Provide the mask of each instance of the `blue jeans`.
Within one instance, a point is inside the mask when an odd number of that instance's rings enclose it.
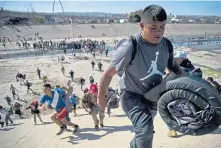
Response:
[[[152,148],[153,135],[154,131],[153,121],[151,111],[150,109],[151,103],[144,98],[145,97],[131,92],[125,91],[123,91],[121,95],[121,101],[122,107],[127,116],[130,120],[132,123],[135,129],[135,136],[131,142],[130,145],[131,148]]]

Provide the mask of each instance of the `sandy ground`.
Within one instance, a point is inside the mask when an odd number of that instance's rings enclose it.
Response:
[[[30,148],[60,148],[64,147],[69,148],[69,147],[82,148],[92,147],[101,148],[128,148],[130,140],[131,140],[134,134],[130,122],[120,108],[113,110],[113,117],[105,118],[105,124],[107,127],[98,131],[94,131],[94,126],[91,117],[85,113],[82,109],[77,110],[80,116],[71,118],[73,121],[80,125],[81,128],[78,133],[72,135],[70,130],[60,136],[55,135],[58,129],[56,125],[51,123],[49,114],[42,117],[47,124],[34,126],[33,119],[16,120],[14,125],[4,129],[0,129],[0,142],[2,148],[21,148],[25,147]],[[80,85],[76,82],[82,75],[86,80],[86,86],[89,86],[89,76],[93,75],[95,79],[95,82],[99,82],[102,72],[92,71],[91,67],[90,60],[80,60],[80,56],[79,53],[76,61],[69,55],[66,56],[66,62],[68,63],[63,64],[66,70],[64,77],[60,71],[62,65],[57,62],[57,57],[53,56],[44,57],[28,58],[15,59],[1,60],[0,63],[0,104],[6,104],[3,98],[7,94],[11,96],[9,90],[11,83],[19,90],[18,94],[22,100],[30,101],[33,99],[39,99],[40,95],[26,94],[26,87],[16,82],[15,75],[19,72],[27,74],[27,79],[33,83],[33,89],[36,93],[42,94],[41,87],[43,83],[38,77],[35,70],[39,67],[44,75],[47,75],[53,84],[65,85],[70,78],[68,74],[71,69],[75,72],[75,80],[72,84],[77,95],[82,96]],[[219,129],[213,133],[209,134],[210,135],[196,137],[179,134],[178,138],[167,138],[167,128],[159,116],[155,117],[155,127],[156,133],[154,137],[154,144],[153,148],[220,148],[221,146],[220,136],[221,130]],[[221,66],[221,59],[219,54],[220,50],[208,51],[210,52],[202,51],[194,52],[194,49],[189,49],[190,53],[189,58],[193,63],[202,68],[207,68],[209,67],[215,70],[220,70]],[[105,58],[97,55],[96,62],[103,60],[103,68],[105,70],[111,57]],[[115,88],[119,86],[117,82],[118,78],[116,75],[111,82],[111,86]],[[81,54],[81,57],[85,57],[85,54]],[[23,103],[25,107],[28,104]],[[88,59],[92,59],[90,55]]]
[[[140,30],[139,24],[128,23],[124,24],[75,24],[72,26],[73,34],[72,34],[75,39],[80,34],[83,38],[88,37],[104,38],[113,37],[117,38],[118,37],[127,36],[136,34],[141,31]],[[71,37],[70,25],[59,25],[55,26],[51,25],[43,25],[39,26],[31,26],[31,28],[27,27],[23,27],[19,28],[19,32],[13,32],[15,31],[6,27],[4,30],[0,30],[0,35],[3,37],[9,37],[12,41],[16,41],[17,39],[16,35],[18,35],[28,37],[33,36],[37,31],[44,39],[48,40],[53,39],[63,39],[66,37]],[[205,35],[205,32],[207,32],[207,35],[212,34],[221,34],[221,24],[167,24],[166,27],[165,35],[168,36],[174,35],[178,36],[185,35]]]
[[[33,125],[33,120],[17,120],[15,126],[11,126],[4,130],[0,130],[0,136],[1,134],[0,142],[2,148],[64,148],[86,148],[90,147],[97,148],[128,148],[130,142],[134,135],[133,129],[129,121],[120,108],[112,111],[112,117],[105,118],[104,122],[106,126],[98,131],[95,131],[93,127],[94,126],[92,121],[91,116],[85,114],[84,110],[78,110],[79,116],[72,118],[72,121],[80,125],[80,130],[73,135],[70,127],[67,133],[66,132],[59,136],[55,135],[58,130],[58,127],[50,121],[50,116],[43,116],[43,120],[48,123],[44,125]],[[221,143],[220,138],[221,130],[219,129],[212,133],[205,136],[187,136],[179,134],[178,138],[170,138],[166,136],[167,132],[167,128],[159,116],[156,116],[154,123],[156,132],[154,138],[153,148],[188,148],[221,148]]]

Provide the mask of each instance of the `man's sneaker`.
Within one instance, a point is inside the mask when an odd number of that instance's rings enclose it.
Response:
[[[95,125],[95,129],[99,129],[99,126],[97,125]]]
[[[65,130],[66,132],[66,130],[65,126],[61,126],[63,127],[60,127],[60,129],[58,133],[55,135],[59,135],[62,134]]]
[[[73,133],[77,132],[77,131],[79,127],[78,125],[75,125],[73,131]]]
[[[167,135],[169,136],[167,137],[173,137],[174,139],[177,135],[177,132],[174,130],[170,130],[172,131],[169,131]]]
[[[100,124],[100,127],[104,127],[104,124]]]

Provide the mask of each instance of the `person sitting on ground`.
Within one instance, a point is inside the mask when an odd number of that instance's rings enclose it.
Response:
[[[16,95],[19,100],[19,98],[18,93],[17,95],[15,91],[19,91],[11,84],[10,90],[12,93],[14,100]]]
[[[36,119],[36,115],[38,117],[41,123],[43,123],[42,118],[41,120],[40,112],[38,108],[39,104],[38,101],[34,101],[36,100],[32,101],[32,102],[26,109],[26,110],[31,109],[31,113],[33,116],[35,126],[37,124]]]
[[[206,80],[213,86],[217,89],[218,92],[221,96],[221,85],[216,81],[214,81],[213,77],[208,77]]]

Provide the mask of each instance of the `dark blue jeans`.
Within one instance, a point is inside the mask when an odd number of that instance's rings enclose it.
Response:
[[[152,115],[150,108],[151,103],[144,98],[145,97],[131,92],[125,91],[123,91],[121,95],[121,101],[122,107],[124,111],[128,117],[131,121],[135,129],[135,136],[131,142],[130,145],[131,148],[152,148],[152,144],[153,138],[154,129]]]

